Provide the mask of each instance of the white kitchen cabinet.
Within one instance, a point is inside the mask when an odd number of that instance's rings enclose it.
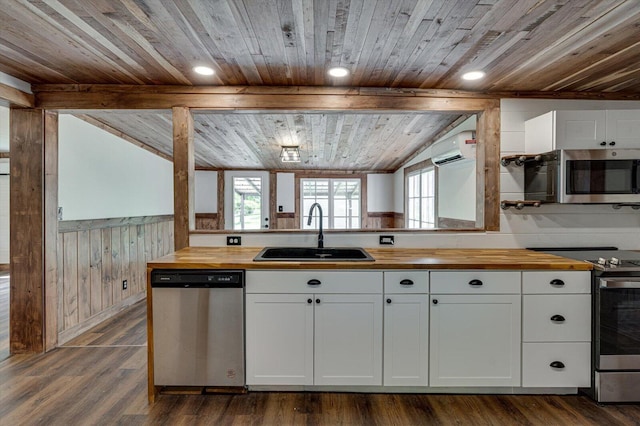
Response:
[[[552,111],[526,121],[525,126],[525,153],[538,153],[550,151],[557,149],[600,149],[623,148],[640,148],[640,110],[584,110],[580,111]]]
[[[591,274],[586,271],[525,271],[523,275],[523,326],[522,387],[589,387],[591,378],[591,294]]]
[[[313,385],[314,308],[312,295],[296,294],[246,294],[246,380],[248,385]]]
[[[382,385],[382,338],[383,328],[382,295],[382,272],[370,272],[294,271],[248,271],[246,291],[246,364],[248,385]],[[283,289],[299,293],[274,293]],[[365,290],[370,293],[355,293],[354,289]]]
[[[520,386],[521,330],[521,296],[517,294],[483,294],[479,295],[457,294],[431,294],[430,317],[430,351],[429,380],[430,386],[436,387],[473,386]],[[513,283],[516,288],[520,288],[520,281]]]
[[[383,316],[381,295],[364,294],[357,295],[315,294],[315,341],[314,360],[315,368],[314,385],[382,385],[382,328]]]
[[[384,378],[383,382],[385,386],[428,386],[428,368],[429,318],[429,294],[385,294],[384,315]]]

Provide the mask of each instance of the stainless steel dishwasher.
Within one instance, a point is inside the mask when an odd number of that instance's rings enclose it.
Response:
[[[245,385],[244,347],[244,270],[154,270],[151,274],[154,365],[154,384],[160,386],[240,387]]]

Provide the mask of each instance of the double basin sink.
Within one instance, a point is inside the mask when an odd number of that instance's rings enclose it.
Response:
[[[374,261],[374,258],[362,248],[338,247],[319,248],[311,247],[266,247],[252,260],[257,261]]]

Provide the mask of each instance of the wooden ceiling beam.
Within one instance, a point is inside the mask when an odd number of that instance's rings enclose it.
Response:
[[[35,96],[31,94],[21,91],[11,86],[1,83],[0,84],[0,99],[7,101],[10,105],[22,107],[33,108],[35,107]]]

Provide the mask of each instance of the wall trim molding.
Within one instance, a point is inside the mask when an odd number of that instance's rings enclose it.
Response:
[[[59,233],[80,231],[96,229],[110,228],[131,225],[139,225],[152,223],[156,223],[173,220],[173,215],[157,215],[153,216],[147,216],[125,217],[116,218],[96,219],[61,221],[58,222],[58,229]]]

